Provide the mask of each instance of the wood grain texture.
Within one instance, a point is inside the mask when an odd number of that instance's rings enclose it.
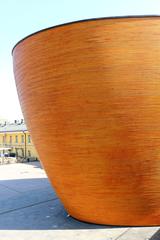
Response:
[[[105,19],[80,22],[46,30],[33,35],[20,42],[15,48],[13,54],[15,79],[21,104],[26,122],[44,167],[50,180],[68,212],[76,218],[85,221],[103,224],[124,225],[160,225],[160,17],[150,17],[138,18]]]

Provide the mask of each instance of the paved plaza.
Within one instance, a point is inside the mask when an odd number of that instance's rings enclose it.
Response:
[[[0,240],[41,240],[48,240],[52,239],[61,240],[150,240],[160,240],[160,227],[119,227],[98,225],[81,222],[69,216],[63,207],[63,206],[57,197],[50,184],[46,175],[39,162],[35,162],[31,163],[22,163],[2,165],[0,167]]]

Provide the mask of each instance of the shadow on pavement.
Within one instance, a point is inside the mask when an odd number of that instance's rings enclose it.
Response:
[[[30,179],[1,180],[0,183],[0,230],[31,230],[60,229],[95,229],[114,228],[116,227],[92,224],[79,221],[75,219],[68,215],[60,201],[57,197],[47,178],[34,178]]]
[[[160,230],[159,230],[148,240],[160,240]]]

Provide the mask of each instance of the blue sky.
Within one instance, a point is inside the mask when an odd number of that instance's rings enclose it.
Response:
[[[97,17],[118,16],[129,15],[160,14],[160,0],[76,0],[5,0],[1,0],[0,3],[0,118],[5,118],[11,120],[23,117],[22,116],[19,104],[13,76],[12,63],[11,50],[16,43],[27,35],[44,28],[67,22],[84,19]]]

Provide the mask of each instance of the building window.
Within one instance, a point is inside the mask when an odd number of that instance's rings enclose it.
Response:
[[[21,143],[24,143],[24,135],[21,135]]]
[[[18,136],[16,134],[15,139],[15,143],[18,143]]]
[[[31,138],[29,134],[28,137],[28,143],[31,143]]]
[[[10,145],[12,142],[12,136],[10,136]]]

